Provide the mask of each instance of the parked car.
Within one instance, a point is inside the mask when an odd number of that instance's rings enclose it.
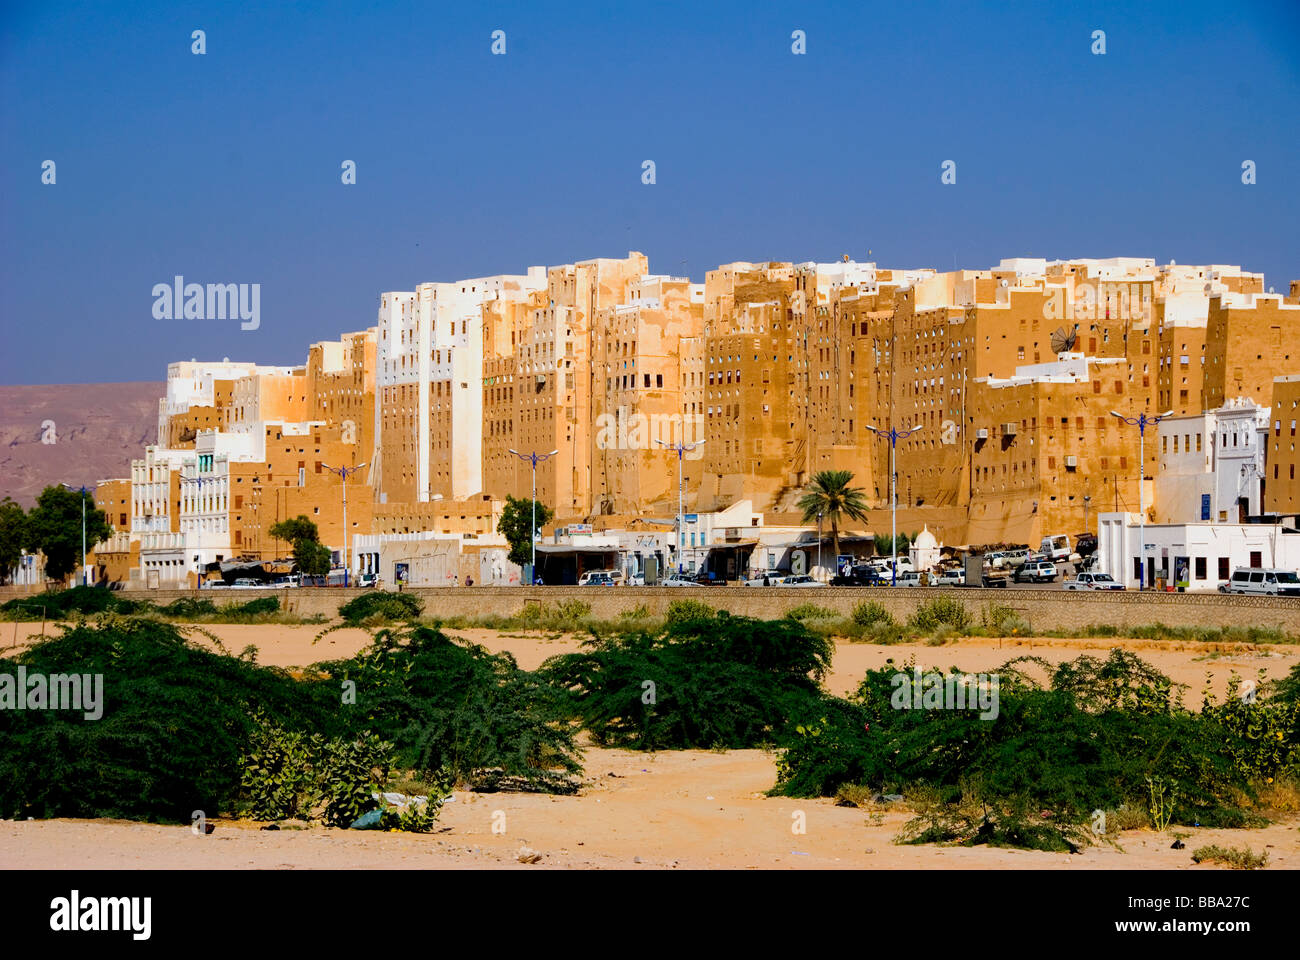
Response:
[[[578,586],[615,586],[615,579],[609,571],[588,571],[582,575],[578,582]]]
[[[747,586],[770,586],[784,579],[790,575],[787,572],[769,569],[749,577],[742,581],[742,585]]]
[[[660,581],[660,585],[666,587],[694,587],[702,585],[695,580],[676,576],[670,576]]]
[[[922,587],[921,574],[915,571],[908,571],[906,572],[900,572],[893,584],[899,587]]]
[[[942,570],[932,581],[935,585],[942,586],[964,586],[966,581],[965,571],[959,568]]]
[[[830,586],[877,586],[888,582],[887,577],[883,575],[874,567],[868,564],[861,564],[853,567],[848,575],[841,574],[830,579]]]
[[[797,575],[793,576],[788,576],[779,581],[772,584],[774,586],[797,588],[826,587],[825,583],[817,580],[809,575]]]
[[[1069,590],[1124,590],[1125,586],[1106,573],[1099,573],[1080,572],[1074,578],[1063,581],[1063,588]]]
[[[1050,561],[1040,560],[1028,560],[1015,571],[1014,578],[1018,583],[1029,582],[1051,582],[1056,580],[1058,574],[1056,565]]]
[[[1235,568],[1224,592],[1239,594],[1294,596],[1300,595],[1300,580],[1295,571],[1290,570],[1263,568]]]
[[[234,588],[253,589],[265,586],[262,582],[251,578],[237,578],[233,585]]]
[[[356,579],[356,585],[360,587],[376,587],[378,578],[376,573],[365,573],[359,575]]]

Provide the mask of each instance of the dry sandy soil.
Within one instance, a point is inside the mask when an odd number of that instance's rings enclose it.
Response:
[[[1191,864],[1190,851],[1207,842],[1268,851],[1271,868],[1300,868],[1300,817],[1258,831],[1190,829],[1185,851],[1170,850],[1170,837],[1134,830],[1118,837],[1118,848],[1101,844],[1074,855],[1009,850],[898,846],[891,841],[910,814],[889,804],[873,811],[837,806],[830,800],[793,800],[762,795],[775,781],[774,757],[758,750],[642,753],[588,748],[584,760],[588,783],[576,797],[458,793],[442,812],[438,832],[427,835],[331,830],[317,827],[263,832],[258,825],[218,820],[211,836],[195,836],[189,828],[104,821],[0,821],[0,867],[85,868],[455,868],[460,867],[739,868],[1110,868],[1215,869]],[[1087,652],[1103,658],[1116,643],[1132,650],[1190,689],[1187,703],[1196,704],[1207,670],[1221,691],[1231,670],[1250,677],[1262,666],[1271,678],[1288,673],[1300,652],[1292,646],[1221,649],[1206,644],[1099,640],[1006,640],[969,638],[943,646],[838,644],[828,687],[839,695],[852,690],[866,669],[915,657],[921,667],[989,671],[1013,657],[1029,653],[1056,662]],[[317,626],[209,625],[232,652],[254,643],[262,663],[291,667],[351,655],[367,643],[364,630],[335,631],[314,646]],[[451,631],[494,650],[510,650],[523,668],[534,668],[551,655],[577,649],[579,638],[480,630]],[[534,866],[518,862],[524,846],[542,856]],[[8,649],[14,624],[0,624],[0,646]],[[20,623],[17,634],[20,644],[40,627]],[[807,832],[794,834],[795,813],[802,812]]]

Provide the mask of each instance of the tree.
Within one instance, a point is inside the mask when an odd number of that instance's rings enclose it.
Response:
[[[319,532],[316,524],[303,514],[274,524],[270,529],[270,533],[273,538],[287,541],[292,545],[294,558],[299,574],[315,577],[327,576],[331,566],[332,556],[330,550],[319,542]]]
[[[528,498],[517,498],[507,495],[506,504],[498,523],[497,531],[505,537],[510,546],[509,560],[522,567],[532,562],[532,542],[537,532],[553,518],[553,512],[539,501],[534,501]],[[536,503],[536,527],[533,526],[533,504]]]
[[[303,514],[274,524],[269,531],[272,538],[282,540],[295,545],[301,540],[319,542],[319,532],[316,524]]]
[[[0,581],[7,580],[13,571],[20,563],[26,536],[26,515],[21,506],[6,496],[0,503]]]
[[[294,545],[294,557],[299,573],[314,577],[327,576],[330,570],[332,558],[331,551],[324,545],[316,541],[304,538],[297,541]]]
[[[895,554],[891,540],[891,534],[882,533],[873,535],[875,551],[878,556],[891,556]],[[897,540],[899,553],[906,553],[917,535],[916,531],[909,535],[905,532],[899,532]]]
[[[85,543],[88,550],[111,535],[112,530],[103,511],[95,507],[89,493],[69,490],[61,485],[47,487],[38,497],[36,505],[28,515],[25,527],[27,547],[41,551],[45,559],[45,571],[48,578],[63,581],[78,568],[82,556],[82,535],[83,495],[85,499]]]
[[[841,517],[863,522],[867,519],[868,510],[863,489],[849,486],[854,476],[850,470],[825,470],[815,474],[807,491],[798,502],[797,506],[802,512],[803,522],[808,523],[816,520],[819,514],[830,520],[834,553],[838,559],[839,551],[838,531]]]

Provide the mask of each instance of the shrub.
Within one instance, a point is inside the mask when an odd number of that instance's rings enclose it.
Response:
[[[674,624],[694,620],[710,620],[715,618],[715,612],[714,608],[700,601],[685,599],[671,601],[668,607],[665,619],[667,624]]]
[[[245,813],[254,819],[272,821],[291,818],[311,819],[320,797],[319,772],[314,768],[323,749],[324,740],[320,735],[287,730],[270,720],[259,710],[249,742],[240,759],[241,776],[240,789]]]
[[[873,627],[879,625],[894,625],[894,619],[882,604],[876,601],[865,601],[855,606],[851,615],[852,622],[863,627]]]
[[[550,629],[573,632],[584,628],[591,613],[591,603],[575,598],[558,601],[552,610],[546,612],[542,619],[544,625]]]
[[[579,721],[597,743],[638,749],[752,747],[771,741],[774,733],[801,703],[820,696],[820,681],[829,667],[833,644],[795,620],[765,621],[722,615],[671,620],[663,632],[592,638],[581,652],[550,658],[539,671],[546,680],[566,693],[565,714]]]
[[[1211,862],[1220,862],[1233,869],[1241,869],[1245,870],[1263,868],[1267,866],[1269,859],[1267,851],[1256,854],[1249,848],[1226,848],[1215,845],[1201,846],[1192,852],[1192,858],[1194,863]]]
[[[828,620],[838,618],[839,614],[835,611],[809,603],[803,603],[786,612],[785,618],[803,623],[812,620]]]
[[[180,597],[161,607],[160,612],[166,616],[178,619],[186,619],[201,616],[215,615],[218,611],[216,606],[210,599],[200,599],[192,597]]]
[[[101,718],[88,721],[83,710],[0,711],[0,818],[106,817],[187,822],[195,809],[214,814],[231,807],[241,779],[239,761],[253,732],[255,708],[262,708],[286,727],[329,734],[340,731],[339,712],[325,697],[337,702],[337,687],[325,692],[310,677],[296,682],[287,672],[201,649],[188,643],[173,625],[147,620],[124,620],[98,627],[80,626],[0,662],[0,674],[14,674],[19,663],[30,673],[103,675]]]
[[[55,590],[9,600],[0,606],[0,612],[4,613],[6,619],[25,621],[46,619],[53,620],[65,619],[74,614],[89,615],[103,613],[133,614],[145,611],[153,606],[147,601],[130,600],[119,593],[102,588],[81,585],[65,590]]]
[[[481,790],[509,787],[540,791],[568,792],[576,788],[572,778],[581,771],[572,728],[557,718],[556,694],[534,674],[519,670],[510,654],[494,654],[477,645],[457,643],[431,627],[417,626],[400,630],[380,629],[372,646],[351,659],[320,665],[336,681],[355,681],[356,703],[345,710],[394,746],[394,762],[436,780],[445,777]]]
[[[253,617],[276,613],[280,608],[279,598],[275,596],[267,596],[253,599],[243,603],[233,603],[223,606],[219,612],[235,616],[242,616]]]
[[[945,625],[960,633],[968,630],[972,622],[972,618],[962,601],[949,597],[939,597],[920,605],[911,618],[909,625],[921,632],[930,633],[941,625]]]
[[[361,595],[340,606],[339,614],[346,623],[354,625],[373,618],[395,621],[405,621],[417,619],[423,606],[420,601],[414,594],[382,591],[372,591]]]
[[[1158,830],[1174,823],[1221,827],[1244,826],[1260,822],[1258,795],[1270,777],[1290,783],[1300,769],[1300,726],[1289,702],[1263,697],[1251,703],[1231,691],[1222,704],[1209,703],[1198,713],[1182,707],[1178,686],[1133,655],[1115,649],[1105,661],[1085,656],[1055,667],[1037,658],[1016,658],[999,668],[999,712],[994,722],[981,721],[976,710],[894,709],[895,676],[911,665],[869,671],[855,694],[846,700],[825,697],[779,732],[778,779],[772,793],[790,796],[834,796],[846,783],[885,794],[932,790],[938,799],[904,833],[905,841],[962,839],[1060,849],[1087,839],[1080,831],[1093,810],[1130,810],[1135,824],[1148,818]]]
[[[1010,637],[1027,635],[1031,629],[1029,623],[1012,608],[995,602],[989,602],[982,607],[980,619],[981,625],[988,635]]]

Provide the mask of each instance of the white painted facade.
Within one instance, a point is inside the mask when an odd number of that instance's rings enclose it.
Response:
[[[546,287],[546,268],[535,265],[524,275],[502,275],[458,281],[420,284],[413,293],[393,292],[382,294],[378,320],[377,357],[377,387],[417,384],[414,415],[417,423],[416,477],[417,500],[427,503],[432,496],[434,470],[448,477],[452,499],[466,498],[482,490],[482,390],[483,374],[482,303],[496,299],[521,299]],[[452,429],[444,448],[434,449],[431,424],[434,415],[450,412]],[[382,436],[381,404],[376,403],[376,438]]]
[[[1276,524],[1202,523],[1149,523],[1145,525],[1146,562],[1151,584],[1159,577],[1175,584],[1180,576],[1189,591],[1214,591],[1229,578],[1233,569],[1252,566],[1300,571],[1300,534]],[[1138,586],[1136,562],[1139,555],[1139,527],[1136,513],[1102,513],[1099,518],[1098,545],[1099,567],[1133,590]]]

